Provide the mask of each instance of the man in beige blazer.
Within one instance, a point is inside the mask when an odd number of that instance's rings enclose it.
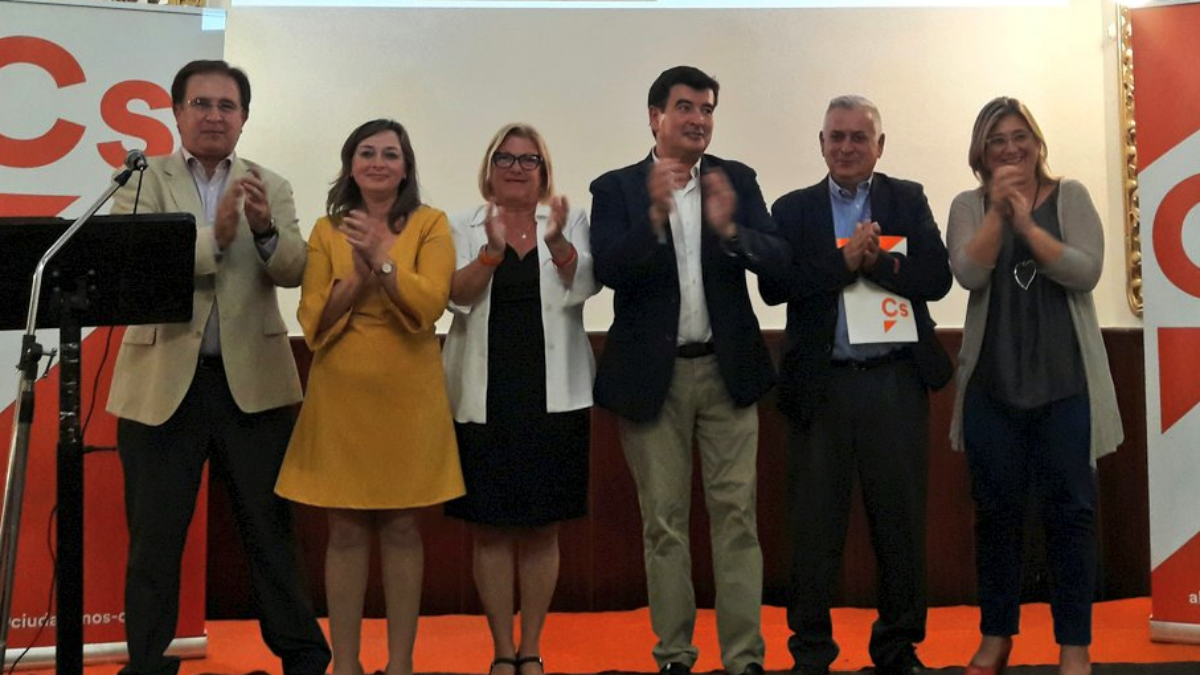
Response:
[[[274,289],[301,285],[307,250],[297,224],[291,187],[285,179],[234,154],[249,109],[250,85],[244,73],[222,61],[193,61],[176,74],[171,93],[182,149],[170,155],[151,159],[139,185],[136,177],[115,198],[113,213],[190,212],[197,218],[194,312],[190,323],[130,327],[126,332],[116,364],[107,410],[118,417],[118,448],[124,471],[130,545],[126,584],[126,628],[130,659],[121,675],[176,675],[180,660],[163,655],[175,635],[179,602],[181,558],[205,462],[228,483],[245,551],[264,640],[282,662],[284,675],[324,675],[331,656],[301,582],[289,505],[272,492],[294,421],[292,405],[302,399],[300,383]]]

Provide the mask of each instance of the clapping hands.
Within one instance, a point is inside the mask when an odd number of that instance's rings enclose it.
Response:
[[[249,173],[228,185],[218,205],[213,228],[214,237],[220,250],[226,250],[236,238],[241,215],[243,212],[253,233],[267,232],[272,226],[270,206],[265,184],[256,170],[252,168]]]
[[[864,221],[857,224],[851,239],[842,248],[847,268],[854,272],[873,269],[878,259],[881,229],[878,223],[873,221]]]
[[[347,241],[352,247],[356,274],[367,276],[373,270],[377,269],[386,261],[398,235],[392,231],[384,218],[369,215],[365,210],[352,209],[343,216],[341,229]]]

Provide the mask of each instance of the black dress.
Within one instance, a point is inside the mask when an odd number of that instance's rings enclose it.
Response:
[[[586,515],[590,408],[560,413],[547,413],[545,350],[539,280],[539,263],[536,248],[521,259],[510,246],[492,278],[488,341],[487,424],[455,423],[467,495],[446,504],[447,515],[476,523],[494,526],[538,526]]]

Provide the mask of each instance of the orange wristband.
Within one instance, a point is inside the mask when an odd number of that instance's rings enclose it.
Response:
[[[486,251],[486,244],[480,248],[477,260],[482,264],[489,267],[498,267],[503,261],[503,256],[491,256]]]
[[[570,254],[561,262],[552,257],[552,261],[556,267],[560,269],[569,265],[577,258],[577,251],[572,244]]]

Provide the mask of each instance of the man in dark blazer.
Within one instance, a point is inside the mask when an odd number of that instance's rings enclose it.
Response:
[[[773,205],[772,214],[779,231],[790,244],[794,258],[785,282],[761,277],[760,287],[769,304],[788,303],[787,333],[781,365],[779,405],[789,419],[788,484],[793,557],[787,622],[793,633],[788,643],[798,675],[825,675],[838,654],[830,618],[831,595],[841,566],[855,474],[860,481],[879,570],[879,617],[872,630],[869,651],[880,675],[910,675],[924,671],[913,646],[924,639],[926,611],[924,550],[928,441],[928,389],[943,386],[950,376],[950,361],[937,341],[926,303],[942,298],[952,285],[948,256],[921,185],[873,172],[885,143],[878,109],[863,97],[847,96],[831,100],[819,138],[829,175],[814,186],[786,194]],[[909,300],[918,328],[918,342],[851,344],[841,293],[861,278]],[[906,237],[906,253],[890,252],[880,247],[880,236]]]
[[[776,236],[753,170],[745,165],[704,154],[710,141],[720,85],[695,67],[679,66],[663,72],[650,88],[648,106],[655,146],[649,157],[636,164],[604,174],[592,183],[591,241],[597,280],[614,290],[614,318],[598,368],[594,401],[618,414],[621,442],[639,493],[652,626],[659,640],[652,652],[662,673],[687,675],[699,654],[692,641],[696,609],[691,573],[688,515],[691,491],[693,435],[697,440],[712,534],[718,634],[724,666],[730,674],[761,675],[764,647],[760,626],[762,563],[756,520],[757,402],[774,383],[774,372],[748,295],[745,272],[785,274],[788,250]]]

